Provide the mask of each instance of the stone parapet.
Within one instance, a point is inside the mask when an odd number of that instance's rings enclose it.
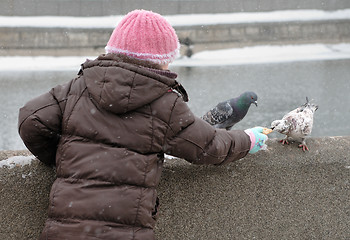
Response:
[[[350,161],[350,137],[336,137],[312,138],[306,140],[311,151],[305,153],[294,144],[283,146],[275,139],[268,140],[268,151],[262,151],[230,164],[222,166],[200,166],[192,165],[181,159],[166,159],[163,174],[158,190],[160,201],[160,214],[156,228],[157,239],[216,239],[220,240],[245,239],[337,239],[342,240],[349,239],[350,233],[349,223]],[[55,177],[53,169],[45,166],[35,159],[30,165],[0,168],[0,239],[35,239],[40,234],[46,215],[50,187]],[[28,155],[28,151],[1,151],[0,161],[14,155]]]

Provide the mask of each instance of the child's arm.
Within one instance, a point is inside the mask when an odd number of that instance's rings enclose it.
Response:
[[[61,133],[61,121],[66,101],[67,94],[71,84],[58,86],[49,92],[35,98],[26,103],[19,111],[18,127],[20,135],[24,143],[31,153],[37,157],[41,161],[49,165],[55,165],[55,157],[57,146]]]
[[[251,146],[250,138],[243,130],[236,130],[228,131],[221,129],[216,129],[198,117],[195,117],[184,102],[178,101],[173,109],[172,118],[169,125],[174,135],[169,137],[165,145],[165,153],[178,157],[183,158],[188,161],[195,164],[221,164],[230,162],[245,157],[249,151]]]

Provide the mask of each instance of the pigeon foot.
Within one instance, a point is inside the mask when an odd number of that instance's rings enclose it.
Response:
[[[288,146],[289,142],[287,139],[283,139],[279,141],[283,144],[281,145],[287,144]]]
[[[308,146],[307,148],[306,144],[302,144],[298,145],[299,148],[303,148],[302,149],[305,153],[306,150],[309,151]]]

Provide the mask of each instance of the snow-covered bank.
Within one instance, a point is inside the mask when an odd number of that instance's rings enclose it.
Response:
[[[229,65],[252,64],[273,63],[284,62],[307,61],[346,59],[350,59],[350,43],[344,43],[342,44],[319,44],[297,45],[275,46],[259,46],[208,51],[205,51],[194,54],[191,58],[182,57],[175,60],[172,66],[208,66]],[[77,71],[81,63],[88,59],[93,59],[97,56],[83,57],[75,57],[71,56],[59,57],[48,57],[44,56],[32,57],[27,56],[25,57],[0,57],[0,71]]]
[[[234,24],[260,22],[276,22],[299,21],[316,21],[329,20],[350,19],[350,9],[345,9],[334,11],[312,10],[291,10],[283,11],[261,12],[228,13],[214,14],[193,14],[165,16],[174,27],[179,26],[207,25],[224,24]],[[66,17],[48,16],[26,17],[10,17],[4,16],[0,17],[0,27],[44,27],[79,28],[114,28],[121,19],[121,14],[116,16],[90,17]]]

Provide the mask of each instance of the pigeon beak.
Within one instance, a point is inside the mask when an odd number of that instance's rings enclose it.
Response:
[[[258,106],[257,101],[252,102],[256,105],[256,108]]]

